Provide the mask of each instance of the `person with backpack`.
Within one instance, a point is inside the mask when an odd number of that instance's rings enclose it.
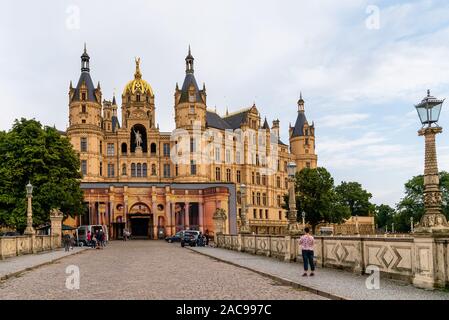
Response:
[[[314,276],[315,267],[314,262],[314,237],[310,234],[310,230],[307,226],[304,230],[305,234],[299,238],[299,244],[301,247],[304,266],[304,270],[303,277],[307,276],[308,268],[309,264],[310,265],[311,271],[310,276]]]

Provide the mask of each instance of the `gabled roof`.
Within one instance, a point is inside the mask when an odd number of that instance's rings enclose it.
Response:
[[[114,132],[118,129],[120,129],[120,126],[117,116],[112,116],[112,131]]]
[[[196,80],[193,73],[186,73],[186,74],[183,85],[181,91],[180,103],[187,102],[189,102],[189,96],[188,91],[191,85],[193,85],[195,91],[196,97],[196,101],[194,102],[204,102],[202,99]]]
[[[298,114],[296,122],[293,128],[293,129],[291,137],[303,136],[304,135],[304,131],[303,129],[306,122],[307,124],[307,120],[304,111],[298,111]]]
[[[241,127],[241,124],[245,122],[249,111],[249,109],[246,109],[246,110],[235,113],[228,116],[223,119],[229,124],[232,129],[237,129]]]
[[[91,77],[89,72],[85,71],[83,71],[80,76],[78,83],[75,89],[74,95],[72,101],[80,101],[80,93],[81,87],[83,83],[84,82],[87,88],[87,95],[86,100],[92,102],[98,102],[95,95],[95,88]]]
[[[232,129],[228,122],[223,119],[217,114],[214,112],[206,111],[206,126],[209,127],[225,130],[223,129]]]

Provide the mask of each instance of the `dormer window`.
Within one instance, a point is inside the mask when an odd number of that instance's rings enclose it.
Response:
[[[140,102],[140,95],[137,95],[136,97],[136,101],[139,102]]]
[[[189,91],[189,102],[195,102],[195,93],[191,91],[190,93]]]
[[[82,113],[86,113],[86,105],[82,105]]]
[[[195,109],[194,105],[191,105],[189,111],[190,114],[194,114],[195,113]]]
[[[86,93],[82,93],[82,101],[85,101],[86,99]]]

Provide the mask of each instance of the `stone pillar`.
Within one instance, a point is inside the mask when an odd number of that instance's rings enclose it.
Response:
[[[291,261],[291,252],[292,248],[291,243],[291,239],[292,239],[290,235],[286,235],[284,240],[285,242],[285,246],[284,261],[289,262]]]
[[[24,232],[24,235],[34,235],[35,233],[35,231],[32,225],[33,224],[32,211],[32,195],[30,194],[28,195],[27,196],[28,203],[27,210],[27,226]]]
[[[243,250],[243,239],[242,234],[239,233],[237,236],[237,242],[238,248],[237,246],[237,251],[242,252]]]
[[[204,206],[202,199],[198,204],[199,208],[199,230],[204,233],[204,210],[203,206]]]
[[[171,204],[169,200],[167,198],[165,206],[165,213],[167,225],[166,227],[166,231],[167,235],[173,235],[172,231],[173,229],[173,219],[171,209]]]
[[[189,215],[189,202],[185,202],[184,213],[185,211],[185,218],[184,216],[185,220],[184,221],[185,225],[185,229],[189,229],[190,224]]]
[[[435,138],[436,134],[442,133],[442,127],[427,127],[418,131],[418,134],[425,137],[425,158],[424,181],[424,199],[425,213],[421,219],[419,226],[416,230],[417,233],[444,233],[449,236],[449,226],[445,216],[441,213],[442,195],[439,186],[439,182],[437,158]]]
[[[52,248],[57,248],[61,247],[62,233],[62,227],[63,213],[58,209],[52,209],[50,213],[51,227],[51,233],[50,231],[51,238]]]
[[[176,232],[176,227],[177,223],[176,218],[176,214],[174,208],[175,204],[174,203],[170,203],[170,212],[172,219],[172,234],[173,236]]]
[[[293,178],[288,178],[289,186],[289,201],[288,222],[288,233],[291,235],[296,235],[300,234],[302,231],[301,227],[297,222],[296,197],[295,190],[295,179]]]

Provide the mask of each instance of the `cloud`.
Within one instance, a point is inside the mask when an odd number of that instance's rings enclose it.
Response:
[[[355,113],[350,114],[340,114],[328,115],[321,118],[317,121],[317,125],[322,128],[344,128],[353,127],[353,125],[358,124],[360,125],[360,122],[369,118],[370,116],[369,114]]]

